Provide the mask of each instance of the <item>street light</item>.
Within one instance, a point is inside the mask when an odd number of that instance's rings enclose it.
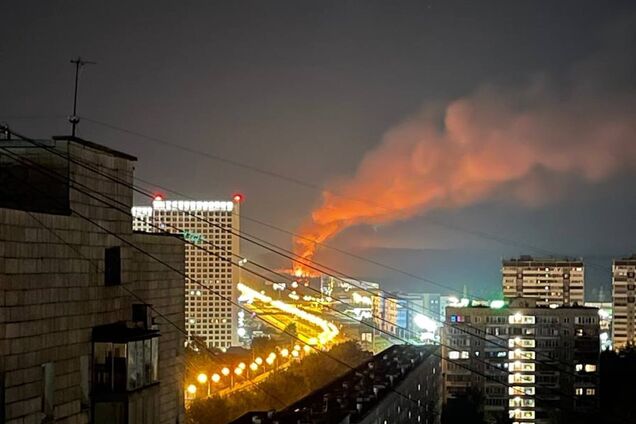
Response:
[[[202,384],[204,384],[206,383],[208,378],[206,374],[204,373],[200,373],[197,377],[197,381]]]
[[[285,348],[281,350],[281,353],[280,351],[282,357],[287,357],[289,354],[289,350]]]
[[[297,350],[293,350],[291,353],[294,358],[297,358],[299,356],[299,352]]]
[[[219,382],[221,378],[219,374],[216,373],[212,375],[211,379],[214,383],[218,383]]]
[[[262,365],[263,361],[264,360],[260,357],[256,357],[254,361],[256,364],[261,365]]]
[[[242,368],[239,366],[235,368],[234,373],[238,376],[240,376],[243,372],[243,368]]]
[[[193,384],[190,384],[187,388],[187,392],[192,395],[195,395],[197,391],[197,387]]]
[[[246,368],[246,364],[243,362],[242,362],[238,364],[238,368],[241,368],[239,369],[244,370]]]
[[[230,369],[228,367],[224,367],[221,371],[221,372],[224,376],[228,376],[230,373]]]
[[[258,368],[258,364],[254,362],[250,364],[250,368],[252,371],[256,371]]]
[[[303,348],[303,349],[307,354],[311,351],[311,347],[309,345],[305,345]]]

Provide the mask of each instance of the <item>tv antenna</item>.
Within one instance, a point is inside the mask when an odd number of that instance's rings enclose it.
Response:
[[[69,121],[72,126],[72,136],[75,137],[76,133],[76,127],[80,120],[77,114],[78,85],[79,79],[79,72],[82,67],[86,65],[92,64],[96,64],[96,62],[87,61],[78,56],[77,58],[69,62],[75,65],[75,76],[74,93],[73,114],[69,117]]]

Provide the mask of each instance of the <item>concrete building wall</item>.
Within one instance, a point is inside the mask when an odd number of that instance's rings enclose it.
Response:
[[[569,305],[577,303],[581,306],[584,302],[584,265],[581,260],[544,258],[535,258],[523,256],[517,259],[503,260],[502,265],[502,277],[503,293],[506,298],[524,297],[537,299],[537,306],[564,305]]]
[[[614,348],[618,350],[624,349],[628,345],[636,345],[636,254],[628,258],[614,260],[612,270],[613,306],[613,335],[612,339]]]
[[[599,321],[597,308],[563,307],[558,308],[536,307],[533,300],[519,298],[511,305],[498,310],[485,307],[448,307],[446,324],[442,334],[443,356],[449,360],[443,362],[445,400],[459,396],[472,387],[484,394],[484,410],[490,415],[516,413],[518,422],[549,423],[553,412],[558,410],[583,412],[596,407],[598,402]],[[522,416],[528,411],[532,418]]]
[[[51,389],[54,421],[61,423],[88,423],[90,418],[90,371],[93,327],[131,319],[131,304],[138,302],[120,286],[104,286],[104,251],[106,247],[121,246],[122,285],[157,307],[179,325],[183,326],[183,278],[177,273],[163,268],[116,238],[74,214],[70,216],[28,212],[12,209],[0,209],[0,359],[0,373],[3,377],[4,417],[7,423],[43,423],[42,405],[44,392]],[[96,220],[99,224],[171,263],[177,269],[183,271],[184,251],[182,241],[155,236],[133,236],[130,217],[71,188],[69,196],[72,210]],[[181,394],[183,340],[179,332],[158,318],[161,334],[159,357],[161,404],[161,422],[172,424],[183,418]],[[73,157],[127,182],[132,182],[133,164],[131,158],[75,142],[69,142],[69,151]],[[91,192],[105,194],[127,205],[132,205],[132,190],[70,162],[68,176],[80,184],[85,184]],[[50,387],[44,387],[46,372],[53,376]],[[38,220],[54,231],[46,229]]]

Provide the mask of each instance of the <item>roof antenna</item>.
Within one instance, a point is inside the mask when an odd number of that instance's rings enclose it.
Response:
[[[76,133],[76,127],[80,120],[77,114],[78,83],[79,79],[79,71],[82,66],[89,64],[96,64],[96,62],[86,61],[79,56],[75,59],[69,62],[75,64],[75,78],[74,93],[73,114],[69,117],[69,121],[72,126],[72,137],[75,137]]]

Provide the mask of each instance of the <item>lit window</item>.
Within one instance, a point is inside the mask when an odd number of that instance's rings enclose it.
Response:
[[[575,367],[575,371],[580,372],[578,371],[582,371],[583,367],[583,364],[576,364]]]
[[[586,394],[586,395],[590,396],[595,395],[595,389],[593,388],[587,388],[585,392]]]
[[[579,396],[583,394],[583,388],[576,388],[575,390],[575,394]]]
[[[456,351],[450,351],[448,356],[450,360],[451,359],[459,359],[460,355],[460,352]]]
[[[593,364],[586,364],[585,367],[585,372],[596,372],[597,366]]]

